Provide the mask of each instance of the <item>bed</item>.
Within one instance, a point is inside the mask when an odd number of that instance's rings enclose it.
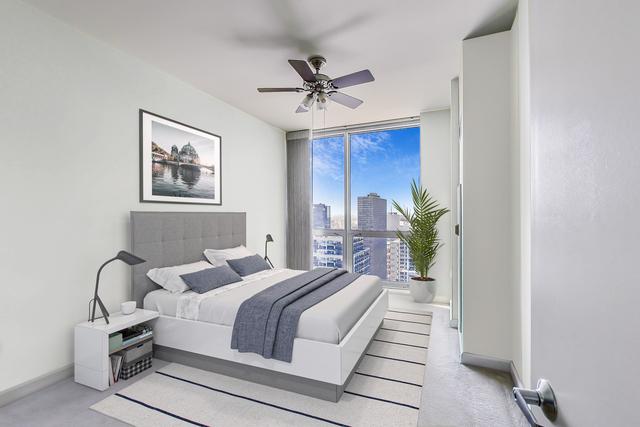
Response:
[[[244,277],[242,282],[234,283],[204,294],[188,291],[181,294],[172,294],[153,283],[146,275],[148,269],[182,264],[202,260],[203,249],[222,249],[246,244],[246,213],[131,212],[132,251],[148,262],[134,267],[132,273],[132,293],[139,306],[157,311],[161,314],[154,324],[154,348],[156,357],[298,392],[336,402],[382,321],[387,307],[387,291],[383,289],[378,278],[365,275],[358,277],[353,283],[305,311],[300,318],[294,342],[291,363],[270,359],[252,353],[240,353],[230,348],[234,320],[240,304],[249,297],[283,280],[303,273],[302,271],[278,268]]]

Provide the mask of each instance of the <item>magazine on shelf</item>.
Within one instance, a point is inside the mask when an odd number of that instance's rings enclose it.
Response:
[[[123,356],[117,353],[109,357],[110,359],[109,385],[113,385],[118,381],[122,365]]]

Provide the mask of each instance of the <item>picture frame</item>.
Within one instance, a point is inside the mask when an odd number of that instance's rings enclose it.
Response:
[[[140,109],[139,114],[140,158],[140,202],[218,205],[222,205],[222,136]]]

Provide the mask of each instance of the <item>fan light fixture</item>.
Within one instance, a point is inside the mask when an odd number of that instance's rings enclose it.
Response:
[[[328,103],[327,104],[328,99],[327,95],[323,92],[322,92],[318,94],[317,99],[317,106],[318,110],[322,111],[327,109]]]
[[[306,95],[301,104],[303,106],[308,110],[312,105],[314,101],[314,98],[313,93],[310,93]]]
[[[296,113],[308,112],[311,108],[314,102],[318,102],[318,110],[326,110],[329,100],[353,109],[361,105],[364,101],[337,91],[340,89],[369,82],[374,81],[374,77],[369,70],[364,70],[333,79],[324,74],[320,73],[320,69],[326,62],[325,58],[321,56],[316,55],[308,58],[308,61],[300,60],[288,60],[290,64],[303,80],[302,87],[278,88],[257,88],[260,93],[279,92],[297,92],[295,93],[307,92],[307,94],[298,107]],[[310,64],[315,70],[315,74],[309,65]]]

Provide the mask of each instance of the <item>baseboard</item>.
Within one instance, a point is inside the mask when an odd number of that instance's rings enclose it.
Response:
[[[438,304],[445,305],[449,306],[450,302],[450,301],[448,298],[444,297],[435,297],[433,301],[433,303]]]
[[[431,303],[433,304],[437,304],[445,306],[450,306],[450,299],[446,297],[438,296],[437,295]],[[394,293],[398,294],[409,295],[410,293],[409,289],[402,288],[386,287],[385,287],[389,292],[393,294]]]
[[[481,367],[495,370],[503,372],[511,373],[511,368],[512,362],[509,360],[497,358],[489,356],[482,355],[466,352],[461,353],[461,363],[465,365]]]
[[[73,363],[64,367],[38,377],[0,392],[0,407],[4,406],[30,394],[40,390],[60,381],[73,376]]]

